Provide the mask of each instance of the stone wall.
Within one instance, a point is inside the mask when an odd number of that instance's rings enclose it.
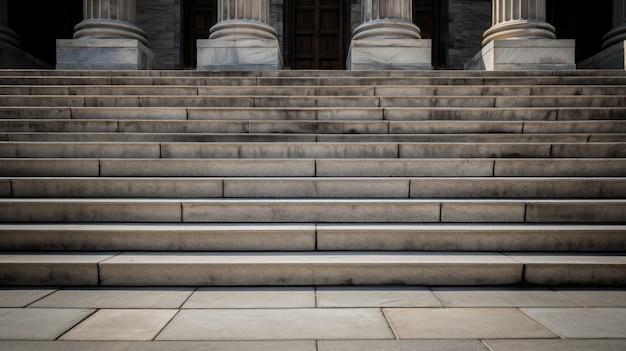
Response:
[[[447,69],[463,69],[465,63],[471,59],[481,49],[482,35],[491,25],[491,0],[449,0],[448,9],[449,9],[448,20],[448,54]]]
[[[182,67],[181,56],[181,25],[182,17],[180,0],[137,0],[137,25],[144,30],[148,38],[149,46],[161,63],[161,69],[177,69]]]

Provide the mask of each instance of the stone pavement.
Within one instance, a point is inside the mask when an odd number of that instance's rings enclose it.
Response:
[[[339,350],[514,350],[626,350],[626,288],[552,288],[492,287],[486,288],[412,287],[265,287],[229,288],[0,288],[0,350],[298,350],[324,351]]]

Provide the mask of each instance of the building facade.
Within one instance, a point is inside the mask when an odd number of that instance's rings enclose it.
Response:
[[[624,68],[624,43],[626,32],[625,0],[602,0],[593,4],[580,0],[80,0],[34,1],[0,0],[0,44],[3,50],[0,59],[4,68],[34,67],[68,69],[250,69],[521,69],[614,68]],[[515,48],[529,57],[533,51],[550,57],[530,57],[528,62],[516,62],[496,67],[500,59],[489,55],[520,57]],[[136,68],[128,66],[128,55],[136,55],[129,61],[138,61]]]

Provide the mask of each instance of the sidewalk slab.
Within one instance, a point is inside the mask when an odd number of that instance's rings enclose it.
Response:
[[[150,308],[157,309],[180,308],[194,290],[193,288],[77,288],[75,289],[61,289],[28,307],[47,307],[70,308],[104,308],[113,309],[132,308],[137,309]]]
[[[101,351],[198,351],[212,350],[229,351],[316,351],[316,343],[313,339],[304,341],[173,341],[175,342],[167,341],[0,341],[0,350],[21,351],[57,351],[78,350]]]
[[[0,340],[54,340],[78,323],[85,319],[95,311],[91,309],[24,309],[8,308],[6,309],[0,309]]]
[[[626,338],[626,308],[524,308],[520,310],[529,316],[563,338],[572,338],[581,339],[588,338],[592,339],[597,338]]]
[[[563,351],[609,351],[622,350],[626,349],[626,339],[602,339],[590,340],[558,339],[546,339],[544,340],[485,340],[484,343],[490,347],[492,351],[535,351],[540,350]]]
[[[555,291],[574,300],[578,303],[586,307],[626,307],[626,292],[624,289],[616,288],[598,288],[589,287],[585,288],[560,288]]]
[[[0,308],[15,307],[25,307],[32,303],[53,293],[57,289],[35,288],[0,288]]]
[[[194,292],[191,296],[185,303],[182,308],[186,309],[231,308],[235,309],[258,308],[311,308],[315,307],[315,291],[313,287],[235,287],[221,288],[218,287],[214,288],[201,288]]]
[[[179,311],[174,309],[152,310],[122,309],[108,309],[106,310],[100,310],[62,336],[59,340],[152,340],[159,332],[174,316]]]
[[[479,340],[370,340],[366,341],[362,340],[346,340],[334,341],[320,340],[318,343],[318,351],[378,351],[382,350],[389,351],[413,351],[417,350],[432,351],[486,351],[490,350]]]
[[[182,310],[158,336],[156,340],[297,340],[320,339],[393,339],[394,337],[383,315],[379,309],[256,309],[224,310],[189,310]]]
[[[317,287],[317,307],[324,308],[367,307],[441,307],[441,304],[428,288],[412,286],[406,287],[395,287],[368,286],[364,287]]]
[[[558,337],[516,309],[512,308],[455,308],[437,309],[427,308],[421,309],[390,308],[382,310],[388,318],[392,328],[399,339],[472,339],[495,338],[553,338]]]
[[[469,287],[453,288],[444,287],[440,288],[432,288],[433,292],[442,302],[446,307],[581,307],[575,301],[546,288],[519,288],[497,287]]]

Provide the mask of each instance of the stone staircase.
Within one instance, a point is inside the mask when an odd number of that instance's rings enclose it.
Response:
[[[336,72],[327,71],[226,72],[162,71],[0,71],[0,285],[158,286],[251,285],[453,285],[568,284],[605,285],[626,284],[626,71],[507,72],[427,71]]]

